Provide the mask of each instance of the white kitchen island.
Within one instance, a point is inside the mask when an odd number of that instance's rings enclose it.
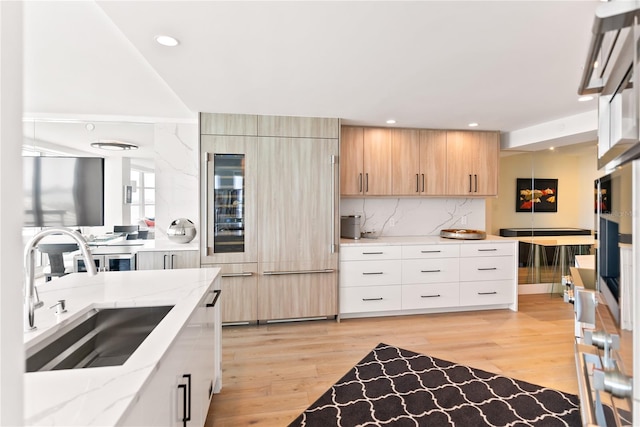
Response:
[[[189,402],[191,419],[186,425],[200,426],[204,424],[211,393],[219,391],[221,385],[219,304],[210,307],[220,289],[219,269],[215,268],[173,270],[108,272],[91,277],[84,273],[72,274],[39,286],[38,290],[45,307],[36,310],[35,317],[36,330],[24,333],[25,350],[37,344],[94,308],[108,308],[158,306],[174,306],[123,365],[117,366],[25,373],[25,425],[71,426],[158,425],[183,425],[184,410],[182,396],[187,390],[179,386],[186,374],[190,375],[188,385],[191,398]],[[60,299],[66,299],[67,312],[57,316],[51,308]]]

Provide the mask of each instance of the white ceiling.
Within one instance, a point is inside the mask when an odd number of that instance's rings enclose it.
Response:
[[[576,1],[365,1],[343,2],[333,1],[299,2],[135,1],[25,2],[24,111],[28,117],[99,119],[151,122],[164,121],[196,121],[198,111],[212,112],[337,117],[350,124],[384,126],[387,119],[396,118],[398,127],[464,128],[472,121],[480,123],[479,128],[509,132],[597,109],[595,102],[577,103],[577,89],[588,47],[595,9],[602,3],[594,0]],[[154,35],[169,34],[181,40],[177,49],[156,45]]]

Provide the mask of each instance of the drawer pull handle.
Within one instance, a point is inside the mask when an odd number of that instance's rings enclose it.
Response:
[[[437,270],[421,270],[421,273],[434,273],[441,272],[441,270],[439,269]]]
[[[383,300],[382,296],[377,298],[362,298],[362,301],[379,301]]]
[[[421,250],[421,253],[425,254],[430,253],[439,253],[442,251],[440,250]]]
[[[264,270],[263,275],[267,276],[270,275],[274,276],[275,275],[284,275],[307,274],[328,273],[332,273],[335,271],[332,269],[323,269],[321,270],[310,270],[288,271],[265,271]]]
[[[495,267],[489,267],[487,268],[478,268],[479,271],[486,271],[497,270],[497,268]]]
[[[216,295],[215,296],[212,302],[206,304],[206,307],[214,307],[216,304],[220,296],[221,292],[221,290],[215,290],[212,292]]]
[[[381,275],[385,273],[383,272],[364,272],[361,274],[366,275]]]
[[[435,294],[437,295],[421,295],[421,298],[434,298],[442,296],[439,294]]]
[[[491,248],[489,249],[478,249],[479,252],[497,251],[497,248]]]
[[[253,273],[251,272],[246,272],[242,273],[234,273],[222,274],[221,277],[223,278],[242,277],[249,277],[253,275]]]
[[[497,294],[496,290],[491,292],[478,292],[478,295],[493,295]]]
[[[384,253],[381,251],[379,252],[364,252],[361,254],[366,255],[381,255]]]

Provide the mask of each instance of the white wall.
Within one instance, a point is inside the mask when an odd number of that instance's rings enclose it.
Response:
[[[22,124],[22,2],[0,2],[0,192],[1,196],[0,203],[0,426],[21,426],[23,422],[23,391],[24,359],[22,305],[22,251],[17,249],[22,247],[21,232],[23,219],[22,204],[21,163]]]

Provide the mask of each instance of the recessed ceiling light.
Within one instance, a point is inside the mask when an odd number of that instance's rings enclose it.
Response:
[[[105,150],[116,151],[135,150],[139,148],[137,145],[125,142],[113,140],[102,140],[91,143],[92,147],[101,149]]]
[[[468,126],[471,127],[475,127],[479,126],[479,124],[475,122],[471,122],[473,123],[469,123]]]
[[[95,129],[95,125],[92,123],[87,123],[85,126],[86,130],[89,131],[93,131]]]
[[[555,149],[555,146],[554,148],[553,146],[548,149],[552,151]]]
[[[592,96],[586,95],[588,96],[582,96],[578,98],[579,103],[580,102],[584,102],[589,101],[594,99],[593,96]]]
[[[155,37],[156,42],[164,46],[170,47],[174,47],[178,45],[179,41],[175,38],[171,36],[163,35],[159,35]]]
[[[385,122],[388,124],[395,124],[396,122],[396,120],[394,119],[390,119]]]

